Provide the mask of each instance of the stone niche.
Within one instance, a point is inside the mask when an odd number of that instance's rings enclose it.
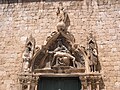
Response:
[[[38,90],[37,85],[38,87],[38,79],[39,81],[41,77],[79,77],[81,84],[82,85],[81,90],[100,90],[101,79],[101,75],[100,73],[98,55],[97,44],[95,39],[91,32],[87,38],[87,42],[86,47],[82,46],[81,46],[75,42],[75,38],[72,33],[71,33],[66,29],[69,27],[70,23],[69,17],[62,6],[58,7],[58,8],[56,13],[58,17],[57,31],[52,32],[51,35],[46,38],[45,44],[40,47],[42,48],[36,47],[36,42],[32,35],[29,35],[31,36],[27,38],[25,46],[25,50],[24,50],[22,58],[23,60],[22,72],[19,75],[19,79],[21,87],[21,90]]]

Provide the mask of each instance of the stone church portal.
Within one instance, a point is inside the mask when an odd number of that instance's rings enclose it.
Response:
[[[69,25],[70,27],[70,22],[68,13],[65,11],[64,7],[61,6],[57,8],[57,18],[58,20],[56,28],[57,28],[57,31],[53,31],[46,39],[45,43],[41,47],[36,47],[36,42],[35,38],[31,35],[27,38],[25,46],[25,50],[24,50],[22,58],[23,58],[23,63],[22,72],[20,75],[20,79],[19,79],[21,84],[22,90],[86,90],[84,89],[94,90],[98,89],[99,90],[101,78],[101,75],[99,67],[98,53],[98,49],[97,45],[96,40],[92,33],[89,33],[88,37],[87,38],[87,43],[86,47],[84,46],[79,45],[76,41],[74,35],[70,32],[68,30]]]

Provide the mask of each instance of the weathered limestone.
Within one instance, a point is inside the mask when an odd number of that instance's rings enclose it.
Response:
[[[22,51],[24,50],[24,46],[26,38],[32,33],[36,40],[37,41],[37,45],[42,45],[44,42],[48,34],[49,34],[55,30],[57,30],[55,25],[57,24],[56,17],[57,17],[55,14],[56,6],[58,6],[58,2],[33,2],[29,3],[12,3],[8,5],[9,4],[0,4],[0,58],[0,90],[19,90],[19,82],[17,81],[18,77],[18,73],[20,73],[22,66]],[[90,31],[91,32],[92,32],[96,39],[99,53],[98,54],[99,60],[101,64],[101,72],[103,76],[103,80],[105,86],[103,90],[119,90],[120,88],[120,59],[119,61],[120,55],[119,56],[120,50],[120,32],[119,34],[120,24],[119,26],[120,21],[119,17],[120,11],[120,7],[119,0],[96,0],[90,6],[90,2],[85,3],[86,0],[82,0],[84,1],[70,1],[64,2],[63,0],[63,7],[67,7],[67,11],[70,19],[71,25],[68,29],[68,31],[72,32],[74,35],[77,43],[79,43],[85,46],[86,44],[86,37]]]

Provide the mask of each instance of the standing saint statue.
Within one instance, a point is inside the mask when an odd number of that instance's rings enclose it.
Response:
[[[29,38],[27,38],[25,46],[25,49],[22,56],[23,60],[23,71],[26,72],[30,71],[30,63],[35,51],[35,40],[32,36],[31,34]]]
[[[96,42],[94,38],[90,32],[90,34],[88,38],[88,49],[87,47],[88,52],[88,56],[90,69],[91,72],[96,72],[97,71],[98,59],[97,46]]]
[[[24,52],[23,53],[23,57],[22,55],[23,61],[23,71],[25,72],[29,71],[29,67],[30,61],[32,57],[32,55],[29,47],[26,47]]]

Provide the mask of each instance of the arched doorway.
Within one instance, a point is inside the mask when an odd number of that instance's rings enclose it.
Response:
[[[80,77],[43,77],[39,79],[38,86],[37,90],[81,90],[81,82],[79,78]]]

